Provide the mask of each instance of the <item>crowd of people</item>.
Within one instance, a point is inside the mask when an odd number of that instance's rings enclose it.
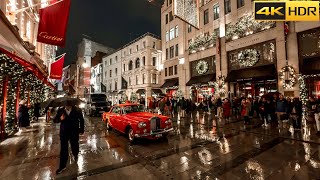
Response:
[[[274,94],[271,96],[265,96],[254,98],[247,98],[243,96],[230,99],[226,98],[222,99],[223,98],[208,97],[203,99],[199,102],[195,102],[189,99],[172,97],[166,97],[159,99],[151,98],[148,102],[148,111],[154,112],[165,115],[173,115],[179,113],[181,117],[187,117],[189,113],[196,110],[200,110],[204,112],[215,113],[215,115],[226,123],[230,122],[231,118],[238,120],[243,120],[245,124],[251,124],[254,118],[263,121],[263,126],[279,128],[288,128],[292,125],[295,130],[300,130],[302,127],[302,119],[303,107],[301,99],[297,97],[295,98],[285,97],[281,94]],[[320,100],[315,99],[314,97],[310,97],[307,103],[307,123],[317,131],[317,135],[320,135]]]

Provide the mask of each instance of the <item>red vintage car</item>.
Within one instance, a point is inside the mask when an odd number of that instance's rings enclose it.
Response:
[[[166,116],[157,115],[149,112],[145,112],[145,109],[143,105],[137,104],[125,103],[127,104],[121,104],[113,106],[109,112],[103,113],[102,117],[102,121],[104,121],[106,125],[108,130],[115,129],[127,135],[130,142],[134,141],[138,138],[142,138],[155,139],[167,136],[168,133],[173,130],[172,126],[172,122],[170,118]]]

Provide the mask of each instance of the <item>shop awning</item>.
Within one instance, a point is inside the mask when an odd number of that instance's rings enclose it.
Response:
[[[22,66],[26,71],[31,73],[35,75],[38,79],[47,85],[54,89],[56,89],[56,88],[53,84],[49,82],[47,78],[36,66],[37,65],[32,64],[31,62],[27,61],[16,55],[0,47],[0,52],[11,58],[16,62]]]
[[[216,77],[216,74],[209,74],[207,75],[195,76],[190,79],[186,84],[186,86],[191,86],[197,84],[208,84],[208,82],[213,81],[215,81]]]
[[[178,78],[175,78],[171,79],[166,79],[164,83],[161,87],[162,88],[171,87],[180,85],[179,84],[179,79]]]
[[[272,65],[267,65],[249,68],[236,70],[232,70],[228,75],[226,79],[227,82],[234,82],[248,80],[261,80],[276,79],[277,77],[277,72],[274,64],[270,64]]]
[[[163,92],[159,89],[152,89],[152,92],[155,94],[163,94]]]
[[[145,94],[145,90],[143,89],[139,89],[135,92],[138,94]]]
[[[118,94],[120,94],[124,93],[124,91],[119,91]]]
[[[303,68],[300,68],[300,70],[303,75],[320,74],[320,57],[316,57],[314,58],[304,59],[303,62]]]

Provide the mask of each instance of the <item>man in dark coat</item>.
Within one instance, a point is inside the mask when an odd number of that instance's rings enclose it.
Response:
[[[68,145],[69,141],[70,141],[72,153],[74,156],[75,161],[77,162],[78,158],[79,148],[79,134],[83,134],[84,132],[84,120],[83,115],[81,109],[77,108],[78,107],[73,106],[71,102],[67,102],[67,105],[64,107],[59,109],[55,118],[54,117],[54,122],[57,123],[61,123],[60,128],[60,141],[61,145],[60,154],[60,162],[59,169],[55,173],[60,174],[66,167],[68,159]]]
[[[19,103],[18,116],[18,124],[21,131],[23,127],[24,128],[30,126],[29,114],[28,112],[30,108],[27,104],[27,101],[23,100]]]

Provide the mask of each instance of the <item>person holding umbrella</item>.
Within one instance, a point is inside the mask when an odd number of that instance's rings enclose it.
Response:
[[[79,148],[79,134],[83,134],[84,132],[84,118],[81,109],[75,106],[75,105],[72,101],[68,100],[65,102],[65,106],[59,109],[56,116],[55,115],[54,122],[57,123],[61,123],[60,126],[60,141],[61,145],[60,154],[60,164],[58,169],[55,174],[60,174],[62,171],[66,169],[66,167],[68,159],[68,149],[69,141],[70,141],[72,153],[74,157],[75,162],[77,162],[78,158]]]

